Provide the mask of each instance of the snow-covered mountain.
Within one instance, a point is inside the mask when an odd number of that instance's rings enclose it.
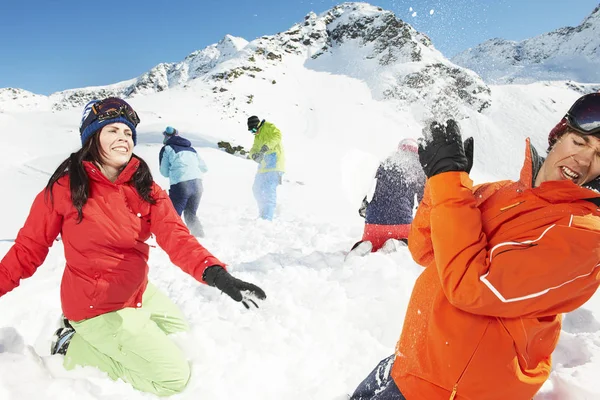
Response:
[[[453,64],[434,48],[429,38],[395,16],[392,12],[364,3],[343,3],[319,15],[310,13],[300,22],[284,32],[250,41],[228,35],[218,43],[191,54],[179,63],[162,63],[137,78],[106,86],[67,90],[50,95],[44,106],[57,110],[80,106],[91,99],[114,95],[127,98],[183,86],[193,80],[201,80],[212,87],[217,94],[230,90],[229,83],[243,75],[257,80],[257,87],[278,83],[276,76],[283,76],[293,64],[296,74],[309,70],[330,74],[342,74],[365,81],[375,98],[393,100],[401,107],[411,105],[435,114],[456,114],[463,104],[477,111],[481,111],[490,105],[490,90],[476,74]],[[9,108],[2,92],[12,89],[0,89],[0,111]],[[234,103],[248,100],[240,93]],[[42,104],[43,97],[37,103]]]
[[[175,126],[195,147],[210,168],[203,180],[204,192],[198,213],[207,232],[201,243],[226,264],[236,277],[258,284],[269,295],[258,310],[248,310],[215,289],[199,283],[179,270],[157,245],[150,248],[150,280],[180,307],[192,329],[173,338],[189,358],[192,374],[188,388],[177,399],[230,400],[345,400],[380,360],[394,352],[415,279],[422,273],[406,248],[344,260],[345,254],[363,235],[364,220],[356,213],[380,160],[388,156],[405,137],[419,137],[426,113],[449,113],[460,120],[463,135],[475,138],[475,159],[471,176],[475,182],[518,178],[527,136],[541,152],[547,145],[547,134],[579,95],[598,89],[600,85],[565,81],[486,86],[473,72],[455,66],[432,47],[429,39],[384,10],[361,3],[347,3],[319,15],[311,14],[285,32],[248,42],[231,37],[187,57],[180,63],[162,64],[138,78],[108,86],[70,90],[43,97],[20,89],[0,89],[0,258],[5,255],[28,214],[31,203],[60,162],[81,145],[77,128],[83,102],[110,94],[126,95],[141,118],[135,152],[146,160],[157,183],[167,189],[170,181],[159,173],[158,159],[165,125]],[[38,272],[0,299],[0,399],[119,399],[146,400],[150,397],[90,366],[66,372],[60,355],[49,355],[50,340],[61,311],[59,287],[65,260],[63,244],[56,241]],[[598,380],[600,349],[600,293],[580,309],[566,316],[550,377],[534,400],[584,400],[600,398]],[[254,113],[280,127],[286,152],[286,172],[278,192],[278,205],[274,222],[259,221],[252,191],[256,163],[216,149],[221,139],[249,148],[254,137],[246,131],[246,118]]]
[[[577,82],[594,83],[600,82],[600,4],[593,11],[578,27],[565,27],[520,42],[510,41],[498,38],[489,40],[452,58],[453,62],[476,72],[488,83],[529,83],[542,80],[573,80]]]

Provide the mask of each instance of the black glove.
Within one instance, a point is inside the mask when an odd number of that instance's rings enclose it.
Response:
[[[268,146],[264,145],[263,145],[260,150],[260,152],[265,153],[268,151],[269,151],[269,150]]]
[[[264,291],[256,285],[239,280],[228,273],[225,269],[220,266],[211,266],[206,268],[203,274],[203,280],[210,286],[216,287],[231,297],[234,301],[241,302],[248,309],[250,308],[247,302],[251,302],[257,309],[259,307],[254,300],[246,296],[241,291],[248,292],[252,295],[261,300],[265,300],[266,296]]]
[[[367,196],[365,196],[362,201],[361,205],[358,211],[358,212],[361,217],[366,218],[366,213],[367,207],[369,203],[367,199]]]
[[[463,145],[459,127],[455,120],[448,119],[445,126],[436,121],[432,122],[424,131],[425,139],[420,139],[418,152],[420,162],[426,175],[428,178],[444,172],[455,171],[467,171],[469,164]]]
[[[474,141],[473,137],[468,137],[463,143],[463,144],[465,155],[467,159],[467,163],[466,172],[469,174],[473,166],[474,154]]]

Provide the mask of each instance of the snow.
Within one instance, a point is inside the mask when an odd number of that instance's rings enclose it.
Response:
[[[187,317],[192,331],[173,337],[189,357],[193,374],[188,388],[173,399],[344,400],[380,361],[394,352],[413,285],[422,268],[413,262],[406,248],[390,253],[379,252],[343,260],[346,253],[362,235],[364,221],[356,212],[380,162],[389,155],[403,138],[420,136],[427,107],[394,100],[382,100],[377,89],[389,76],[374,76],[366,64],[352,65],[367,52],[350,42],[347,48],[336,47],[332,55],[306,63],[303,54],[287,56],[280,63],[255,61],[264,71],[254,79],[246,74],[226,83],[203,77],[157,92],[142,93],[129,100],[141,118],[135,152],[147,161],[157,182],[166,189],[169,183],[157,170],[164,126],[173,125],[193,143],[210,168],[204,179],[205,190],[198,214],[208,235],[200,242],[225,263],[236,277],[258,284],[269,296],[257,310],[248,310],[211,287],[200,284],[174,266],[160,248],[150,249],[150,280],[170,296]],[[89,367],[67,372],[62,367],[62,356],[49,356],[50,339],[60,316],[59,285],[65,261],[61,242],[56,242],[38,272],[0,300],[0,399],[148,399],[154,396],[138,392],[122,381],[112,382],[104,373]],[[0,258],[12,245],[4,240],[14,238],[25,220],[34,196],[42,189],[57,165],[79,146],[78,125],[82,107],[53,109],[47,98],[29,93],[0,92],[0,153]],[[475,182],[518,178],[527,136],[542,154],[547,144],[547,134],[579,95],[571,81],[491,86],[491,106],[480,114],[466,106],[459,107],[463,136],[475,138],[475,162],[471,175]],[[578,400],[600,398],[597,376],[600,371],[600,295],[595,295],[584,307],[566,316],[562,334],[554,356],[553,373],[535,400]],[[249,114],[268,119],[282,130],[288,168],[279,191],[276,218],[272,223],[259,220],[251,188],[257,164],[218,150],[217,141],[224,140],[250,148],[252,137],[245,129]],[[210,60],[221,61],[215,68],[238,65],[259,45],[230,37],[203,53]],[[425,56],[439,61],[435,49]],[[216,86],[228,89],[222,92],[212,90]]]

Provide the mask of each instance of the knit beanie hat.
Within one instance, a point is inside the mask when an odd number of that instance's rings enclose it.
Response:
[[[93,134],[107,125],[114,123],[124,123],[131,129],[133,142],[135,146],[137,141],[136,131],[136,127],[139,122],[139,118],[135,112],[128,103],[121,99],[115,97],[111,97],[103,100],[93,100],[87,103],[84,108],[79,129],[80,132],[82,147]],[[97,117],[110,110],[116,113],[113,118],[106,118],[101,120]],[[127,117],[128,113],[135,116],[136,122],[132,121]],[[108,109],[102,109],[104,105]]]
[[[559,137],[566,133],[568,126],[566,117],[563,117],[559,122],[550,132],[548,138],[548,142],[550,147],[551,147],[555,144]]]
[[[404,151],[411,152],[417,154],[418,154],[418,144],[416,140],[411,138],[406,138],[401,141],[398,146],[398,150],[400,151]]]
[[[164,131],[163,134],[163,135],[167,136],[171,136],[178,135],[178,130],[170,126],[167,126]]]
[[[250,130],[254,128],[258,128],[258,125],[259,127],[261,121],[260,120],[257,116],[252,116],[248,118],[247,122],[248,130]]]

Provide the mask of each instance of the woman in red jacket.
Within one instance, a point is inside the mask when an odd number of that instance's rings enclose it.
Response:
[[[35,199],[29,215],[14,244],[0,263],[0,297],[19,285],[20,280],[31,276],[44,261],[49,248],[60,232],[64,246],[66,265],[61,284],[61,303],[64,316],[63,325],[57,332],[51,352],[65,355],[64,365],[68,369],[81,365],[97,366],[115,380],[119,378],[132,384],[136,389],[161,395],[169,395],[183,391],[189,379],[190,371],[184,353],[168,338],[166,334],[187,330],[188,326],[181,312],[170,300],[148,281],[148,264],[149,246],[144,242],[153,234],[159,246],[169,254],[171,261],[200,282],[216,287],[247,307],[249,303],[256,304],[247,294],[263,300],[267,295],[258,287],[231,277],[221,262],[202,246],[181,221],[168,196],[153,180],[149,167],[141,158],[133,154],[139,117],[129,104],[118,98],[108,98],[100,101],[92,101],[85,106],[80,128],[82,147],[63,162],[52,175],[46,187]]]
[[[425,267],[415,284],[406,313],[402,333],[394,355],[383,361],[357,389],[351,400],[439,400],[529,400],[536,394],[550,374],[552,353],[556,346],[561,328],[561,314],[574,310],[586,302],[596,291],[600,282],[600,109],[600,93],[593,93],[577,100],[549,136],[550,151],[546,159],[541,159],[527,141],[525,162],[519,180],[489,183],[474,188],[467,172],[468,164],[456,122],[433,123],[427,132],[429,138],[419,149],[420,161],[428,178],[424,196],[411,227],[409,249],[416,262]]]

